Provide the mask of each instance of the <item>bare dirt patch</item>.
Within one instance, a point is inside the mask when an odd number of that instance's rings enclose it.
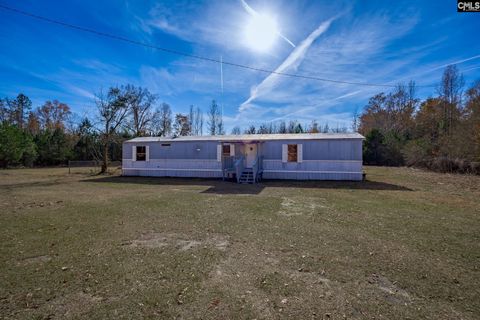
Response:
[[[176,243],[176,247],[181,251],[186,251],[192,249],[201,245],[202,243],[202,242],[194,240],[177,240]]]
[[[47,308],[49,313],[49,319],[56,319],[75,318],[81,315],[87,313],[91,309],[97,304],[101,302],[103,299],[99,297],[83,292],[71,294],[64,296],[58,297],[50,302]]]
[[[407,303],[412,301],[410,294],[405,290],[398,287],[395,282],[390,281],[389,279],[384,276],[376,274],[372,274],[368,281],[370,284],[374,285],[383,292],[387,294],[387,300],[391,302],[400,303]]]
[[[139,238],[124,243],[122,244],[132,248],[159,248],[164,247],[169,245],[169,235],[165,235],[161,233],[155,233],[153,232],[151,233],[142,234]]]
[[[39,256],[28,257],[23,259],[18,262],[19,265],[23,265],[38,264],[45,263],[53,259],[52,258],[52,257],[48,255],[37,255]]]
[[[322,208],[326,208],[326,205],[320,204],[309,198],[300,198],[294,199],[286,197],[282,197],[281,208],[278,213],[283,216],[292,217],[292,216],[309,215],[313,214],[318,209]],[[322,199],[316,199],[318,201]]]
[[[202,240],[198,239],[190,239],[185,235],[173,233],[164,233],[150,232],[141,235],[138,239],[136,239],[122,243],[122,245],[132,248],[147,248],[151,249],[167,247],[172,247],[176,248],[180,251],[184,251],[191,250],[202,247],[212,247],[219,250],[224,251],[228,248],[229,242],[227,238],[220,236],[216,236]]]
[[[30,210],[34,211],[36,209],[46,208],[51,209],[56,209],[62,207],[64,202],[63,200],[57,200],[55,201],[40,201],[24,202],[18,203],[18,204],[14,206],[14,211],[26,210]]]

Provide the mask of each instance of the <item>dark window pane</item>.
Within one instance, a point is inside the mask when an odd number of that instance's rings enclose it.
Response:
[[[288,162],[297,162],[297,145],[295,144],[289,144],[288,147]]]
[[[144,146],[137,146],[136,149],[136,160],[139,161],[146,161],[146,147]]]
[[[223,145],[222,150],[223,157],[224,156],[230,156],[230,146],[229,144],[227,145]]]

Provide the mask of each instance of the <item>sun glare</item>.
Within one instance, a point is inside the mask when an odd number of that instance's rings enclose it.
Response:
[[[277,23],[273,17],[266,15],[262,14],[258,14],[253,16],[246,26],[245,33],[245,38],[246,44],[250,49],[261,52],[266,52],[272,46],[276,39],[278,35]]]

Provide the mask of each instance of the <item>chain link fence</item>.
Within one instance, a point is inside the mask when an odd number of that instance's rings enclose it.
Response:
[[[91,160],[87,160],[89,161],[68,161],[68,172],[69,174],[76,173],[99,173],[101,170],[102,161]],[[109,162],[109,168],[113,168],[116,169],[120,167],[121,167],[121,161],[113,161]]]

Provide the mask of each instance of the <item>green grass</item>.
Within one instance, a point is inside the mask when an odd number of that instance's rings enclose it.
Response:
[[[77,318],[92,319],[172,318],[231,319],[421,319],[478,319],[480,310],[480,177],[439,174],[404,168],[383,168],[367,167],[367,182],[304,182],[268,181],[256,186],[211,180],[91,176],[88,170],[69,175],[65,168],[0,171],[0,318],[11,319]]]

